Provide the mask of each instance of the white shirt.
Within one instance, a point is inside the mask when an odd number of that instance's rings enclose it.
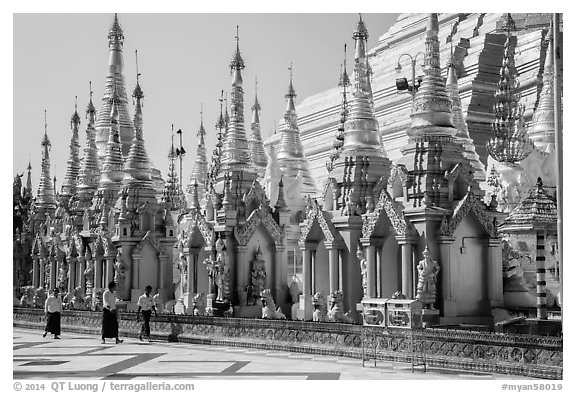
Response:
[[[153,309],[151,308],[155,306],[155,303],[152,297],[145,294],[144,294],[139,297],[137,305],[140,307],[142,311],[147,311]]]
[[[115,310],[116,308],[116,298],[115,293],[112,292],[108,289],[107,288],[103,294],[103,307],[111,310]]]
[[[46,299],[45,304],[45,312],[53,313],[56,312],[61,312],[62,310],[62,301],[60,297],[60,296],[50,296]]]

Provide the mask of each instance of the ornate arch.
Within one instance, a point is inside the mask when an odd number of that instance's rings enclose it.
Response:
[[[323,211],[316,200],[310,200],[312,205],[308,208],[306,220],[301,228],[301,235],[298,242],[301,247],[305,245],[308,235],[315,223],[318,224],[322,232],[326,242],[334,243],[335,242],[340,243],[341,238],[338,232],[332,223],[330,217],[325,216],[327,213]]]
[[[248,192],[244,194],[243,200],[246,206],[250,206],[251,202],[256,201],[258,207],[262,204],[269,204],[269,201],[264,190],[261,185],[257,180],[254,180]]]
[[[268,209],[261,207],[252,212],[243,226],[234,228],[234,234],[240,245],[246,245],[253,235],[259,225],[263,225],[268,231],[268,232],[273,239],[276,245],[281,245],[284,241],[285,233],[283,228],[279,226],[270,213]]]
[[[490,237],[495,238],[497,237],[496,227],[490,218],[485,214],[486,205],[471,192],[468,192],[466,195],[458,204],[450,218],[446,214],[443,219],[440,228],[442,236],[453,236],[456,229],[460,224],[464,218],[466,216],[472,211],[483,228]]]
[[[383,213],[385,213],[392,225],[397,235],[405,235],[409,227],[404,218],[403,212],[399,211],[396,206],[396,202],[392,198],[386,189],[383,188],[380,193],[378,202],[375,208],[374,212],[368,213],[364,215],[362,234],[363,239],[373,237],[375,228]]]
[[[199,231],[207,246],[213,246],[215,239],[215,233],[211,225],[207,222],[205,218],[200,212],[196,212],[194,216],[186,225],[184,229],[185,241],[188,244],[189,240],[196,231]]]
[[[165,250],[163,245],[157,240],[153,233],[150,230],[146,232],[146,233],[142,239],[138,244],[135,249],[134,253],[141,253],[142,248],[147,244],[151,245],[158,253],[158,254],[163,255],[165,254]]]

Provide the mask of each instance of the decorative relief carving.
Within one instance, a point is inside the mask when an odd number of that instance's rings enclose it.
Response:
[[[471,192],[468,192],[466,196],[459,202],[451,217],[449,219],[443,218],[441,225],[441,234],[444,236],[453,236],[456,229],[466,215],[472,210],[474,213],[478,221],[484,228],[489,235],[494,238],[497,238],[496,228],[494,224],[486,214],[486,205]]]
[[[315,223],[317,222],[325,238],[326,242],[333,242],[335,239],[336,230],[332,229],[325,216],[325,213],[320,206],[317,201],[310,198],[308,198],[310,204],[309,208],[307,205],[307,217],[304,223],[305,225],[301,227],[301,235],[299,239],[299,244],[302,248],[304,246],[309,233]]]
[[[243,226],[238,226],[234,228],[234,234],[240,245],[246,245],[251,238],[258,227],[261,223],[265,227],[277,246],[283,244],[285,235],[284,229],[280,227],[268,210],[263,204],[258,209],[253,211],[248,218]]]
[[[387,190],[382,189],[376,206],[373,213],[368,213],[363,216],[364,219],[362,231],[362,238],[370,238],[374,233],[375,228],[380,218],[383,211],[385,212],[393,227],[397,235],[405,235],[407,231],[407,225],[402,212],[398,211],[393,200]]]

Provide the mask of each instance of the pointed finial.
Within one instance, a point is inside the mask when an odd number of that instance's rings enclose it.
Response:
[[[239,44],[239,27],[237,24],[237,30],[235,38],[236,40],[237,48],[236,46],[236,51],[230,65],[231,71],[237,69],[235,70],[244,69],[245,65],[240,53]]]
[[[137,84],[139,81],[139,77],[140,75],[138,67],[138,51],[136,48],[135,53],[136,67],[136,71],[137,75],[136,76],[137,80]]]
[[[77,111],[77,96],[75,96],[75,99],[74,112],[71,118],[71,126],[72,128],[80,123],[80,118]]]
[[[96,110],[93,103],[92,99],[93,93],[92,88],[92,84],[90,80],[89,82],[89,94],[90,100],[89,98],[89,103],[86,110],[86,118],[88,118],[90,114],[91,115],[95,114]]]
[[[360,13],[356,31],[353,34],[353,39],[356,40],[358,39],[367,40],[369,36],[361,15]]]
[[[288,66],[288,69],[290,73],[290,79],[288,91],[285,97],[288,98],[292,99],[297,96],[296,95],[295,90],[293,86],[293,65],[291,61],[289,68]]]
[[[203,122],[203,104],[201,101],[201,108],[200,112],[201,118],[201,122]]]
[[[47,111],[45,108],[44,112],[45,122],[45,135],[47,135]]]
[[[541,178],[542,177],[538,177],[536,185],[539,191],[542,191],[543,187],[543,182]]]

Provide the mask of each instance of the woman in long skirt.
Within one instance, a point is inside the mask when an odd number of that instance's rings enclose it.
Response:
[[[61,334],[61,321],[62,301],[60,297],[58,288],[54,288],[51,295],[46,299],[45,304],[46,325],[43,337],[50,333],[54,335],[54,339],[60,339],[59,335]]]
[[[105,338],[116,338],[116,344],[124,342],[118,338],[118,324],[116,308],[116,297],[115,293],[116,287],[116,283],[113,281],[108,284],[108,289],[104,292],[103,297],[102,331],[102,344],[105,344]]]

